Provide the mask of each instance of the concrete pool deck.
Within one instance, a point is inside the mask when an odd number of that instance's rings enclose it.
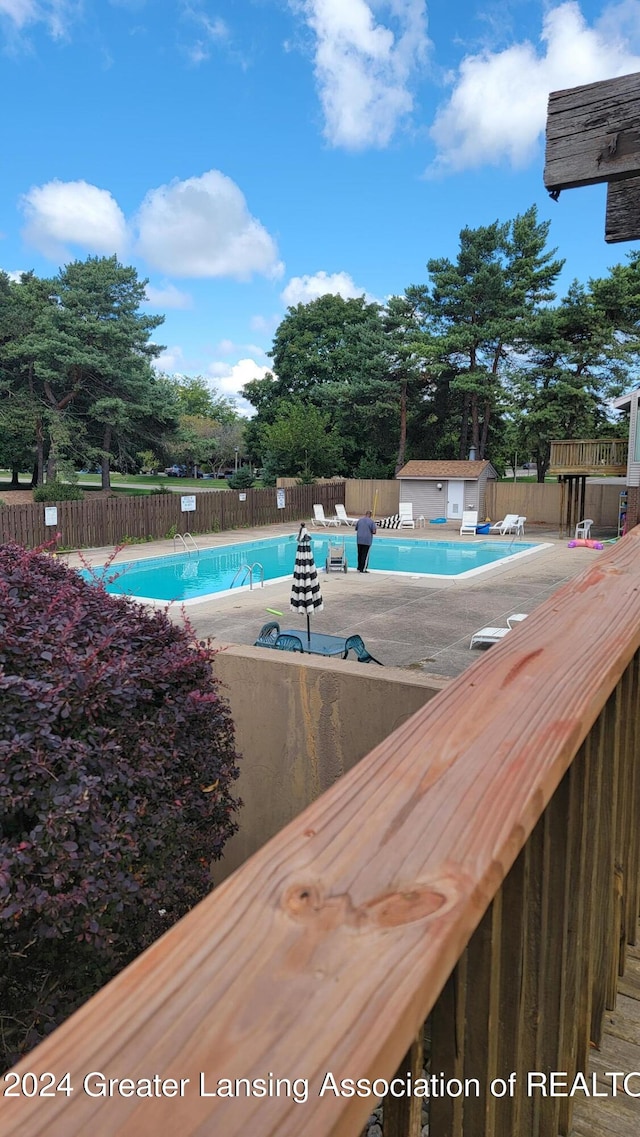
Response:
[[[546,548],[466,580],[449,580],[368,572],[365,576],[354,571],[327,574],[319,570],[324,609],[311,618],[314,631],[339,635],[360,634],[370,652],[387,665],[418,670],[424,674],[448,677],[459,675],[484,649],[469,649],[470,636],[483,625],[505,626],[507,616],[515,612],[530,613],[562,584],[588,567],[602,553],[584,548],[568,549],[567,542],[546,526],[527,526],[524,543],[546,543]],[[263,623],[276,618],[283,627],[306,627],[304,618],[290,611],[290,580],[192,603],[184,610],[198,637],[226,643],[253,644]],[[280,525],[196,536],[196,543],[203,549],[297,532],[297,522]],[[172,539],[124,547],[113,564],[173,553]],[[405,538],[470,542],[475,538],[460,537],[457,524],[439,526],[436,534],[429,528],[402,531]],[[101,565],[113,549],[98,549],[83,552],[85,562]],[[64,555],[71,567],[81,567],[80,554]],[[178,603],[170,609],[171,618],[181,622],[183,613]],[[379,531],[376,541],[397,537],[397,531]],[[610,530],[596,533],[601,540],[614,535]],[[268,612],[271,607],[283,613],[282,618]],[[339,529],[330,529],[329,534],[341,533]],[[326,531],[312,530],[318,536]]]

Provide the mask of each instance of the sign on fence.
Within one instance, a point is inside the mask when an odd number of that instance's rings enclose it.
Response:
[[[181,512],[191,512],[196,510],[196,499],[195,495],[185,495],[181,497]]]
[[[58,522],[58,511],[56,506],[49,506],[44,509],[45,519],[45,526],[57,526]]]
[[[285,490],[280,488],[276,490],[277,508],[282,510],[286,505]]]

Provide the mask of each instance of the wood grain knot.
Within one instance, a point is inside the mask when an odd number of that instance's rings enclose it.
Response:
[[[444,893],[432,887],[418,885],[376,896],[356,907],[348,893],[326,896],[318,885],[299,884],[288,888],[283,899],[283,907],[288,914],[298,920],[309,922],[326,930],[340,926],[347,927],[363,931],[397,927],[422,920],[440,910],[447,903]]]
[[[380,927],[395,927],[419,921],[438,911],[447,902],[444,894],[428,886],[418,886],[405,890],[388,893],[374,899],[363,906],[369,921]]]
[[[290,887],[286,892],[283,899],[283,906],[292,916],[303,916],[319,909],[322,905],[323,899],[321,891],[317,885],[298,884]]]

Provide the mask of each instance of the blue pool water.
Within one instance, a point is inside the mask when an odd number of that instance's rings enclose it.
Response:
[[[243,575],[241,566],[258,562],[263,566],[265,582],[289,577],[293,574],[296,546],[295,535],[217,547],[188,555],[184,553],[124,563],[115,562],[106,572],[108,593],[127,594],[146,599],[187,601],[240,588]],[[522,542],[484,541],[468,543],[407,539],[396,536],[374,540],[369,563],[371,571],[442,577],[467,577],[512,557],[534,551],[542,546]],[[315,562],[319,570],[324,570],[329,541],[328,535],[313,534],[312,541]],[[355,568],[357,561],[355,537],[344,537],[346,554],[350,570]],[[259,569],[254,569],[254,587],[260,578]],[[81,575],[90,580],[91,573],[83,569]],[[115,580],[108,580],[115,572],[119,574]],[[334,536],[333,543],[344,539]]]

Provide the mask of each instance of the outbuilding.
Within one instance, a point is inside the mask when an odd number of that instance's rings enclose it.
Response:
[[[457,460],[431,461],[414,460],[408,462],[396,475],[400,482],[400,501],[412,502],[414,519],[423,515],[427,520],[445,516],[448,520],[462,521],[463,510],[477,510],[479,521],[485,518],[485,489],[488,481],[497,479],[497,472],[488,460]]]

